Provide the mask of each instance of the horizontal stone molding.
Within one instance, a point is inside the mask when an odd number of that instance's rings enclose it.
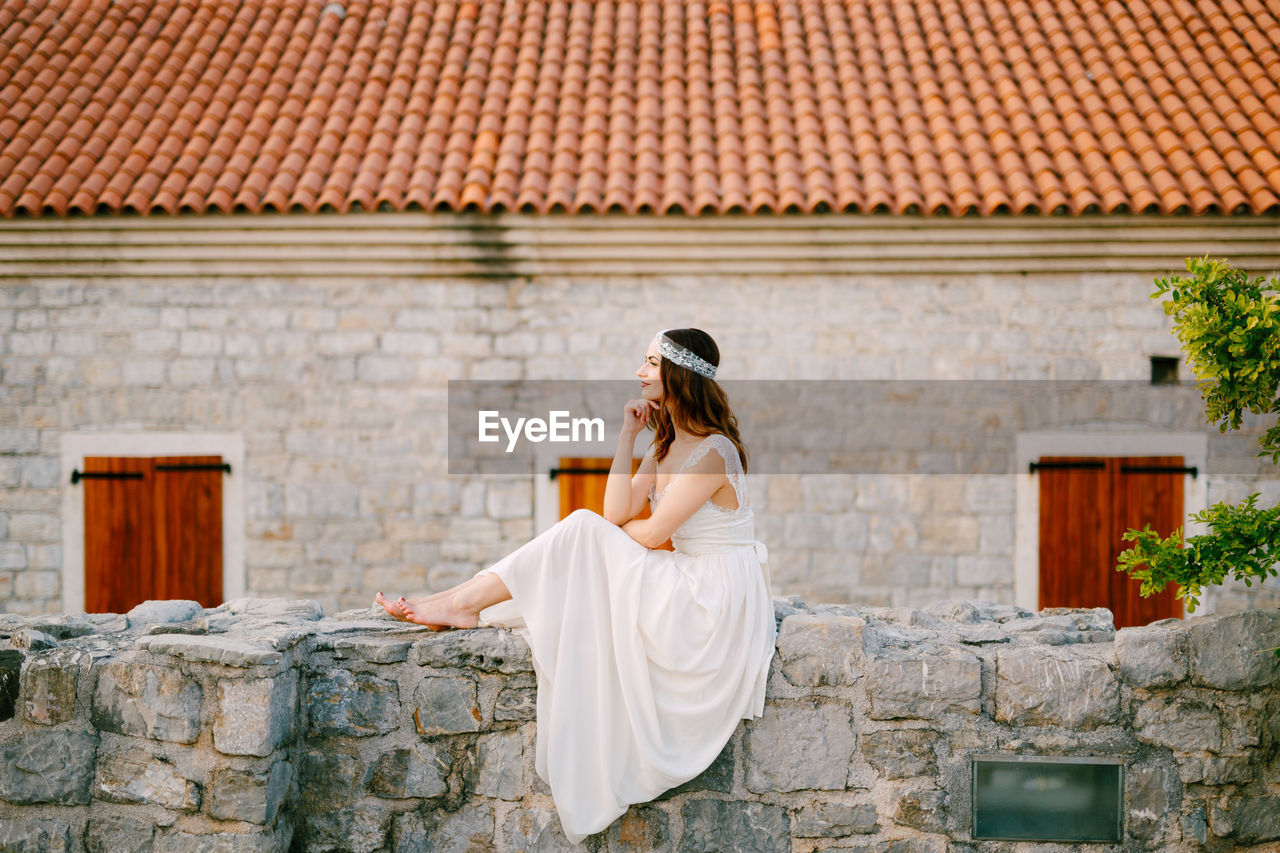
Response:
[[[326,616],[313,600],[240,599],[209,610],[191,602],[148,602],[126,615],[0,616],[0,640],[19,677],[1,682],[8,699],[0,735],[0,849],[93,851],[122,849],[276,851],[474,849],[619,851],[642,850],[997,850],[970,837],[971,757],[993,755],[1120,758],[1125,772],[1124,851],[1274,850],[1280,842],[1280,727],[1280,614],[1262,610],[1117,630],[1107,609],[1028,609],[982,601],[941,601],[918,609],[809,604],[791,596],[774,600],[779,633],[763,717],[744,721],[706,772],[649,803],[637,804],[606,830],[575,846],[564,840],[549,789],[535,773],[535,671],[521,634],[496,628],[437,632],[393,620],[375,608]],[[1086,851],[1095,845],[1062,845],[1054,850]]]
[[[262,276],[315,278],[514,278],[547,276],[846,275],[852,270],[874,274],[1134,272],[1147,275],[1181,272],[1180,260],[1188,254],[1226,256],[1247,270],[1280,269],[1280,217],[1115,216],[944,218],[870,215],[687,217],[485,215],[382,212],[361,214],[262,215],[21,219],[0,221],[0,278],[84,277],[115,278]]]

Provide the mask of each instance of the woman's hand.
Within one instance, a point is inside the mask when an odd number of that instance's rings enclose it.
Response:
[[[623,432],[635,436],[647,424],[650,414],[658,408],[660,404],[656,401],[641,399],[628,400],[624,407],[624,417]]]

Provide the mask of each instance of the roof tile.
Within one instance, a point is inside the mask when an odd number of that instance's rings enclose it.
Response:
[[[877,211],[942,215],[1106,211],[1280,213],[1280,15],[1263,0],[1006,0],[845,0],[592,2],[368,0],[343,6],[312,0],[229,5],[213,0],[148,4],[0,5],[0,214],[354,209],[371,207],[592,212]]]

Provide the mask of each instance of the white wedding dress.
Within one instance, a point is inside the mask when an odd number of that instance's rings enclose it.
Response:
[[[535,768],[551,789],[565,835],[574,843],[607,827],[633,803],[643,802],[700,774],[717,757],[741,720],[763,714],[767,675],[775,644],[775,625],[764,546],[756,540],[743,469],[733,442],[718,433],[697,444],[672,480],[713,450],[722,458],[739,507],[725,510],[709,500],[672,534],[675,551],[648,550],[599,514],[580,509],[487,570],[502,578],[513,599],[482,611],[480,625],[517,627],[531,645],[537,680]],[[650,491],[650,505],[656,507],[663,494]]]

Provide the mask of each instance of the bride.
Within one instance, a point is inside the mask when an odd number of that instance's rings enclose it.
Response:
[[[632,804],[646,801],[701,774],[719,754],[741,720],[763,714],[766,680],[776,638],[764,545],[756,541],[745,481],[746,456],[726,394],[714,380],[720,352],[711,337],[699,329],[673,329],[656,334],[639,369],[640,398],[628,401],[604,496],[604,516],[580,509],[488,569],[451,589],[419,598],[391,600],[379,592],[376,599],[392,616],[436,628],[505,625],[518,628],[530,645],[537,679],[535,768],[551,789],[565,835],[573,843],[606,828]],[[633,440],[647,426],[655,433],[638,471],[631,476]],[[676,550],[655,550],[670,537]],[[636,518],[647,503],[652,516]]]

